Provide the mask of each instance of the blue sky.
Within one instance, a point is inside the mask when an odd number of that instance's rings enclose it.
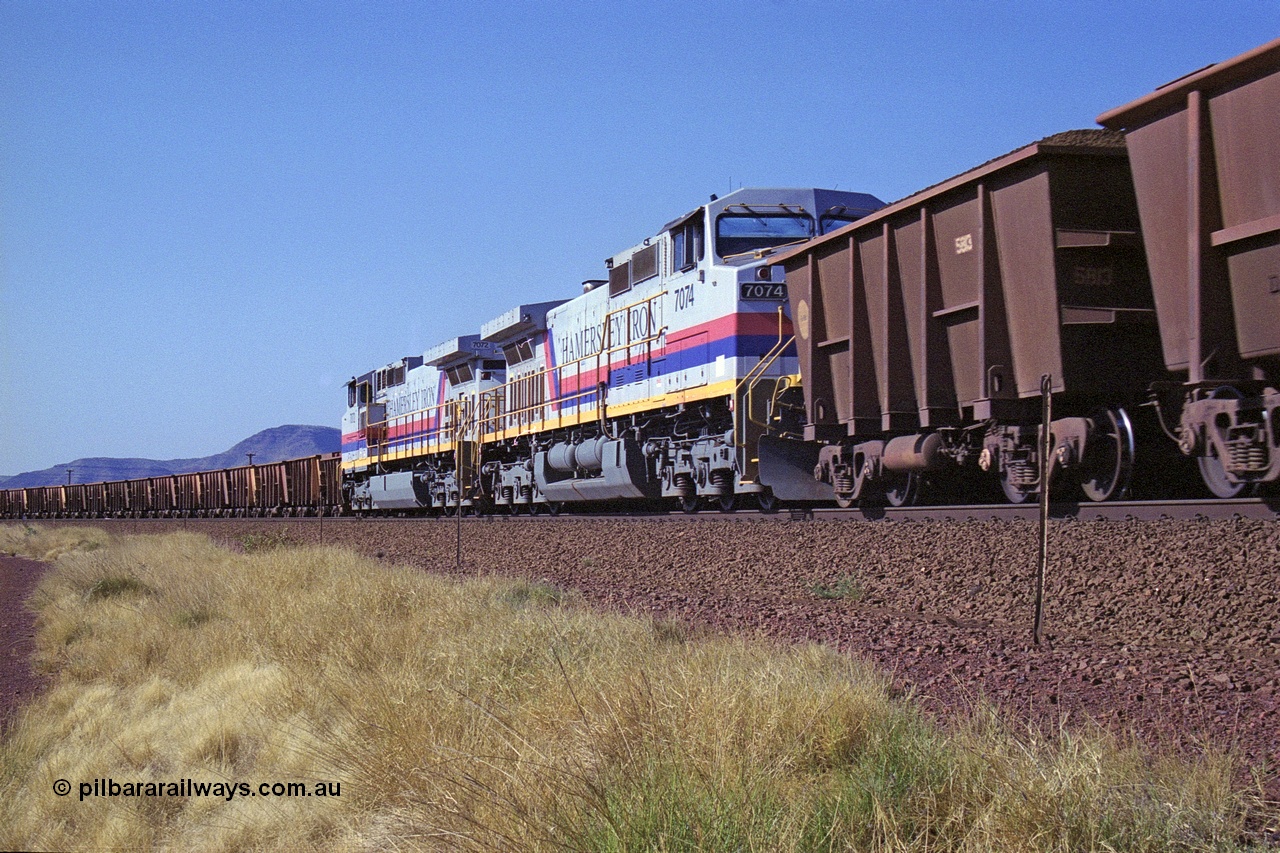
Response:
[[[714,194],[742,185],[831,186],[895,199],[1041,137],[1076,128],[1176,77],[1280,37],[1280,0],[917,2],[429,3],[0,2],[0,474],[37,469],[85,456],[182,457],[217,453],[260,429],[285,423],[339,424],[348,377],[464,333],[521,302],[571,297],[582,279],[601,276],[604,260]]]

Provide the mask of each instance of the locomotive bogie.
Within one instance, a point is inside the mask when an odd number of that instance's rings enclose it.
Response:
[[[513,462],[493,462],[486,464],[484,474],[493,481],[492,492],[494,505],[515,513],[521,508],[529,508],[536,504],[546,504],[546,499],[537,488],[533,474],[533,460],[529,458]]]

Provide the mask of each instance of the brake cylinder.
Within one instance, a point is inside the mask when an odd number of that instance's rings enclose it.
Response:
[[[889,441],[885,446],[881,461],[883,469],[896,472],[925,471],[937,467],[940,456],[939,452],[942,446],[942,436],[937,433],[909,436],[899,436]]]

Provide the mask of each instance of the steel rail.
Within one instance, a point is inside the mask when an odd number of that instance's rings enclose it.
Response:
[[[565,520],[627,520],[661,522],[690,521],[788,522],[821,521],[977,522],[990,521],[1036,521],[1040,508],[1034,504],[968,504],[919,507],[855,507],[847,509],[815,505],[787,506],[766,513],[751,508],[729,513],[710,511],[687,514],[676,509],[624,508],[576,513],[568,509],[558,517],[545,514],[534,516],[494,512],[463,518],[464,523],[553,523]],[[1081,521],[1225,521],[1241,519],[1280,521],[1280,497],[1227,499],[1091,502],[1052,502],[1049,508],[1049,519],[1060,522]],[[343,523],[358,524],[367,520],[412,523],[453,522],[453,516],[331,516],[315,516],[124,518],[67,518],[27,519],[34,522],[136,522],[140,521],[227,522]]]

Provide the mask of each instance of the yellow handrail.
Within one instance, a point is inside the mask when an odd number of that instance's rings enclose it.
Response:
[[[556,427],[563,423],[563,409],[599,391],[596,387],[580,388],[574,393],[549,400],[544,399],[524,406],[504,409],[502,403],[512,397],[510,393],[516,383],[534,378],[539,388],[546,388],[548,374],[560,381],[569,371],[581,376],[583,363],[594,361],[597,374],[606,363],[611,365],[613,353],[641,346],[649,346],[662,339],[667,330],[666,325],[654,328],[652,303],[669,294],[665,290],[606,312],[603,321],[605,336],[601,350],[558,365],[545,367],[480,392],[481,404],[471,419],[477,441],[489,436],[507,433],[512,427],[519,431],[521,416],[528,416],[528,423],[547,422],[547,405],[556,405]],[[367,442],[370,463],[375,463],[389,452],[427,453],[444,451],[461,439],[458,429],[450,430],[461,414],[455,399],[446,401],[366,425],[368,430],[388,431],[391,426],[414,424],[413,438]],[[613,345],[613,318],[621,314],[628,317],[639,306],[646,306],[648,336],[631,339],[631,323],[625,323],[627,341]],[[424,427],[423,423],[430,423],[433,415],[437,418],[435,427]],[[492,402],[486,407],[485,398]]]
[[[753,419],[754,390],[764,377],[764,373],[769,369],[795,340],[794,334],[784,339],[784,310],[781,306],[777,309],[778,319],[778,339],[774,346],[742,378],[735,386],[735,443],[738,448],[746,447],[746,424],[751,423],[761,427],[767,427],[767,423]]]

